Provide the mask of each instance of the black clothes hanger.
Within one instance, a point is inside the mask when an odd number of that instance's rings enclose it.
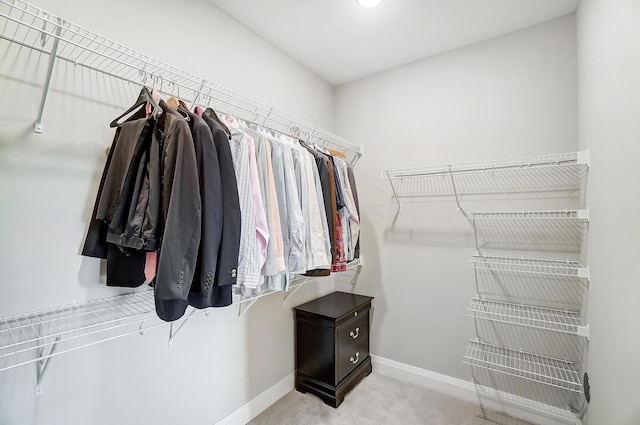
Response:
[[[123,125],[117,121],[124,117],[133,111],[137,108],[149,102],[153,108],[153,115],[156,119],[162,114],[162,110],[153,98],[150,91],[147,87],[143,87],[135,104],[132,106],[125,112],[113,120],[110,124],[110,128],[119,127]]]
[[[222,122],[213,109],[209,108],[207,108],[203,114],[208,116],[220,124],[223,128],[227,135],[231,135],[231,133],[228,127]]]

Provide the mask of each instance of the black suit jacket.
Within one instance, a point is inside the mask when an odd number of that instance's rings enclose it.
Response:
[[[211,131],[218,157],[222,190],[223,220],[222,237],[218,257],[214,286],[221,287],[236,284],[241,228],[241,214],[236,180],[231,153],[228,136],[221,125],[205,112],[203,118]]]
[[[219,286],[215,280],[223,229],[223,205],[221,175],[218,155],[211,130],[203,118],[180,107],[181,111],[189,116],[189,123],[192,133],[196,156],[200,194],[202,203],[201,241],[199,249],[195,275],[189,296],[189,304],[197,308],[218,307],[226,306],[232,304],[232,296],[231,285]]]

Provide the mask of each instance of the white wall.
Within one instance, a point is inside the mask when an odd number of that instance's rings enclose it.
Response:
[[[380,180],[381,170],[574,151],[577,147],[577,96],[575,18],[571,15],[537,26],[421,61],[337,88],[335,114],[336,132],[351,140],[365,144],[365,155],[357,165],[363,228],[362,251],[367,263],[358,284],[359,291],[376,297],[372,333],[372,352],[385,358],[465,380],[471,380],[469,368],[461,363],[468,339],[475,336],[472,319],[466,317],[466,310],[475,292],[473,272],[466,265],[474,251],[472,227],[456,212],[455,204],[438,202],[407,204],[393,224],[395,210],[388,182]]]
[[[579,96],[579,130],[581,147],[590,149],[591,157],[588,196],[591,207],[591,219],[588,251],[592,274],[589,303],[589,320],[591,327],[589,366],[592,388],[592,399],[589,409],[589,424],[640,424],[640,398],[637,386],[640,369],[638,358],[640,343],[637,326],[640,321],[640,270],[632,266],[640,255],[640,227],[637,220],[640,213],[640,198],[637,193],[637,160],[640,156],[640,53],[638,45],[640,34],[640,4],[633,0],[582,0],[577,13]]]
[[[140,89],[66,63],[57,63],[44,116],[44,135],[32,133],[48,56],[0,42],[0,90],[3,100],[0,110],[0,254],[1,283],[0,317],[29,311],[118,294],[118,289],[104,287],[104,267],[96,260],[79,256],[109,144],[114,134],[107,124],[134,101]],[[334,289],[332,282],[305,286],[284,308],[281,294],[261,299],[239,323],[236,306],[188,322],[178,335],[172,349],[167,348],[168,327],[114,341],[54,358],[44,381],[44,395],[37,400],[33,395],[36,373],[34,364],[0,373],[0,424],[176,424],[212,424],[293,372],[293,326],[291,306]],[[40,0],[38,6],[121,43],[310,122],[332,130],[333,88],[204,0],[175,1],[167,0],[84,2],[65,0]]]

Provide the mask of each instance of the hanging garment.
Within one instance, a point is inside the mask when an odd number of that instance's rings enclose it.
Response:
[[[335,214],[336,220],[336,260],[331,269],[334,272],[346,271],[346,250],[344,232],[347,231],[344,226],[345,220],[344,221],[345,207],[343,191],[336,164],[333,156],[327,154],[327,157],[331,165],[330,168],[334,178],[334,182],[336,201],[336,210]]]
[[[107,167],[103,188],[98,197],[95,218],[106,224],[106,231],[104,235],[104,243],[107,247],[107,277],[106,282],[108,286],[129,287],[138,287],[145,282],[144,269],[147,251],[157,250],[161,225],[157,214],[147,214],[147,210],[159,211],[160,206],[157,186],[153,191],[154,197],[150,198],[149,176],[147,170],[152,140],[153,119],[142,119],[124,122],[120,130],[119,143],[114,147],[112,159]]]
[[[106,241],[106,237],[108,229],[108,224],[103,220],[97,219],[97,209],[104,190],[105,183],[113,156],[117,146],[122,129],[122,127],[118,127],[116,131],[110,148],[108,154],[101,178],[96,199],[92,213],[90,222],[82,252],[83,256],[93,257],[97,258],[106,259],[108,246]],[[138,120],[146,117],[145,107],[142,107],[128,119],[127,122]]]
[[[344,186],[346,206],[348,217],[349,239],[347,253],[347,262],[352,261],[355,257],[355,247],[358,240],[360,229],[360,220],[350,182],[348,174],[348,167],[346,161],[340,158],[336,158],[338,163],[342,168],[341,176]]]
[[[267,250],[267,259],[261,271],[261,276],[271,276],[285,270],[285,265],[283,253],[282,233],[280,225],[280,218],[274,179],[272,166],[270,145],[266,137],[262,136],[256,141],[256,148],[257,162],[266,214],[267,214],[267,223],[271,234]]]
[[[142,224],[144,210],[149,200],[149,182],[146,172],[150,151],[153,123],[152,119],[143,118],[138,120],[126,122],[122,125],[119,138],[119,142],[116,146],[107,173],[95,217],[107,224],[108,229],[105,241],[127,248],[140,249],[149,244],[155,245],[152,249],[157,249],[158,241],[158,222],[146,223],[143,231]],[[148,221],[158,217],[152,216],[147,216]]]
[[[304,142],[300,141],[301,145],[311,153],[314,157],[320,180],[320,184],[322,191],[322,203],[324,207],[326,219],[329,230],[329,247],[332,260],[335,256],[335,236],[333,230],[334,227],[332,215],[332,194],[330,180],[331,176],[328,165],[327,166],[328,159],[317,151]]]
[[[349,181],[354,200],[356,212],[357,212],[359,219],[358,234],[356,238],[356,243],[354,249],[354,258],[356,259],[360,257],[360,228],[361,219],[358,196],[355,177],[354,172],[352,166],[348,164],[347,169],[348,173],[347,173]]]
[[[288,215],[288,224],[290,245],[286,261],[290,273],[301,274],[306,272],[306,265],[305,240],[306,236],[305,227],[305,220],[300,203],[300,198],[296,181],[296,176],[292,150],[290,146],[291,142],[284,140],[282,135],[279,145],[282,150],[286,207]]]
[[[342,226],[338,211],[338,198],[336,186],[337,179],[335,175],[334,167],[329,155],[323,152],[315,150],[324,159],[328,172],[329,188],[331,207],[330,215],[332,219],[327,221],[331,224],[331,231],[333,236],[332,241],[332,250],[331,272],[338,272],[346,270],[346,259],[344,255],[344,243],[342,237]],[[308,273],[305,275],[317,275],[314,273]]]
[[[337,173],[339,184],[339,191],[341,192],[344,203],[344,207],[339,210],[343,232],[343,238],[345,250],[345,257],[347,261],[353,257],[352,235],[350,230],[351,216],[351,211],[349,207],[349,202],[347,194],[345,177],[342,159],[334,156],[332,157]]]
[[[271,145],[267,137],[263,137],[262,141],[264,145],[266,157],[267,173],[268,195],[270,199],[270,208],[271,222],[273,230],[274,259],[275,273],[267,273],[263,267],[263,274],[265,278],[267,288],[273,290],[285,290],[288,286],[288,276],[284,255],[284,251],[281,221],[279,203],[276,187],[273,167]]]
[[[260,186],[260,177],[257,164],[256,155],[257,157],[254,141],[251,137],[248,138],[249,148],[249,163],[251,179],[252,197],[254,202],[256,221],[256,236],[258,244],[258,270],[262,270],[267,258],[267,253],[270,236],[263,198]],[[259,281],[259,284],[263,282]]]
[[[219,162],[222,195],[223,225],[221,241],[218,253],[217,268],[213,285],[221,287],[235,284],[237,280],[237,272],[241,232],[241,213],[238,192],[238,188],[231,151],[227,134],[219,123],[211,117],[212,110],[208,109],[203,113],[203,118],[211,130]]]
[[[256,222],[256,236],[258,240],[259,270],[262,270],[266,261],[268,253],[268,245],[271,238],[266,211],[263,190],[260,183],[260,173],[258,166],[257,159],[258,155],[255,141],[260,139],[260,134],[250,129],[243,127],[243,132],[246,134],[249,145],[249,162],[251,177],[251,183],[254,202],[255,206]],[[258,285],[262,285],[262,274]]]
[[[183,315],[188,304],[188,296],[194,275],[201,235],[201,207],[195,150],[191,132],[187,123],[180,114],[169,108],[165,102],[161,100],[160,105],[164,112],[158,120],[154,130],[154,137],[159,140],[160,153],[159,157],[160,179],[162,186],[162,212],[163,234],[158,261],[157,273],[154,289],[157,315],[165,321],[176,320]],[[156,162],[152,151],[151,165]]]
[[[154,290],[157,315],[165,321],[175,320],[183,315],[188,303],[187,298],[194,274],[201,234],[201,207],[194,145],[189,127],[181,115],[171,109],[161,101],[162,114],[157,121],[153,118],[128,119],[117,132],[117,143],[113,143],[111,155],[103,173],[104,177],[96,200],[95,219],[102,221],[108,227],[103,241],[93,233],[98,226],[91,227],[86,241],[97,242],[92,249],[85,242],[87,255],[102,253],[94,247],[101,245],[107,246],[107,281],[109,285],[126,286],[137,286],[144,282],[146,255],[159,250]]]
[[[298,159],[302,173],[303,178],[301,182],[302,186],[301,190],[304,194],[303,200],[307,203],[307,207],[308,215],[305,211],[305,218],[307,218],[306,235],[307,272],[318,269],[328,270],[331,264],[331,257],[327,254],[325,242],[328,238],[324,231],[322,220],[324,214],[324,206],[321,207],[317,194],[321,187],[316,187],[316,179],[314,173],[317,173],[314,159],[308,151],[298,144],[293,146],[298,155]]]
[[[189,296],[189,304],[197,308],[218,307],[226,306],[232,304],[232,296],[231,285],[218,286],[214,280],[216,271],[223,226],[223,213],[222,190],[219,161],[211,130],[204,120],[199,116],[189,112],[182,105],[178,110],[189,117],[189,126],[191,131],[195,149],[200,196],[202,205],[201,238],[194,277]]]
[[[230,128],[231,132],[230,144],[237,184],[242,222],[241,228],[240,247],[238,257],[238,270],[237,285],[255,288],[259,285],[260,272],[257,240],[255,236],[256,228],[256,217],[251,184],[251,177],[249,165],[249,144],[244,134],[235,128]]]

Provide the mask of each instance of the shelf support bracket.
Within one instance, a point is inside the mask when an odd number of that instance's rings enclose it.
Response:
[[[304,286],[305,284],[310,282],[312,280],[310,280],[298,284],[290,289],[286,294],[283,300],[283,306],[285,305],[288,298],[292,296]]]
[[[57,55],[58,48],[62,25],[62,19],[58,17],[58,24],[56,27],[56,36],[54,39],[52,49],[50,53],[46,77],[44,84],[38,115],[34,125],[34,132],[40,134],[42,133],[42,119],[45,105],[48,93],[54,65]]]
[[[203,78],[199,89],[197,93],[191,106],[192,111],[200,98],[202,93],[202,91],[206,82],[205,78],[204,80]]]
[[[183,327],[189,319],[194,314],[196,310],[192,309],[190,313],[186,318],[182,319],[182,321],[179,326],[178,325],[174,332],[174,322],[170,323],[169,337],[168,344],[168,348],[172,348],[173,346],[173,341],[175,337],[178,333]]]
[[[586,338],[587,339],[589,339],[589,325],[585,325],[587,326],[578,326],[577,329],[577,333],[578,335]]]
[[[463,214],[463,215],[467,220],[469,219],[468,215],[464,210],[461,205],[457,191],[457,190],[454,177],[451,169],[451,165],[449,165],[449,174],[451,181],[452,187],[454,194],[457,206],[457,208],[458,212]]]
[[[271,113],[273,112],[273,108],[270,108],[267,114],[264,118],[262,124],[262,126],[265,126],[265,124],[270,117]]]
[[[38,367],[37,374],[37,381],[35,387],[35,396],[38,397],[43,394],[43,384],[42,382],[46,373],[51,357],[54,353],[61,338],[59,334],[55,340],[48,354],[45,355],[44,351],[44,347],[40,350],[39,357],[45,357],[38,361],[37,366]]]
[[[253,297],[255,298],[251,298],[248,302],[248,304],[242,303],[239,304],[238,321],[242,320],[241,319],[256,302],[258,299],[258,297]]]
[[[387,173],[387,177],[389,181],[393,193],[393,197],[396,202],[397,206],[397,208],[396,215],[401,212],[401,207],[393,181],[389,176]]]
[[[351,166],[354,167],[364,152],[364,145],[360,143],[358,152],[355,153],[353,158],[351,162]]]
[[[356,271],[350,283],[353,289],[355,289],[355,287],[359,278],[363,265],[363,260],[362,256],[360,256],[358,265],[356,267]]]

